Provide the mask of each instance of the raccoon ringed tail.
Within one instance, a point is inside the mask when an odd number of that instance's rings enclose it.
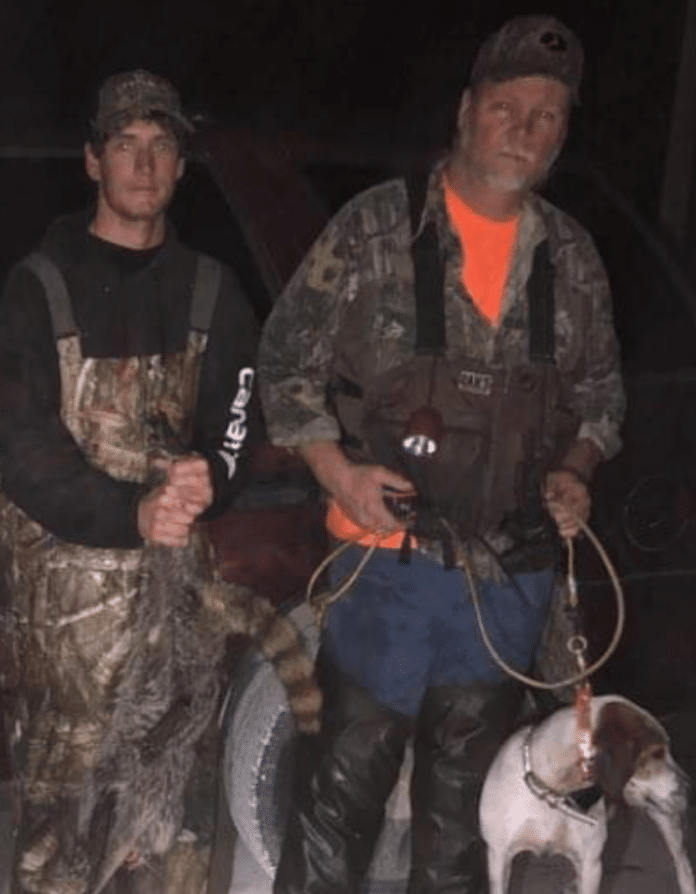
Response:
[[[313,662],[308,658],[297,630],[291,622],[277,614],[269,603],[270,612],[256,633],[255,637],[261,650],[274,667],[286,690],[289,705],[299,730],[306,733],[318,733],[320,729],[321,693],[315,678]]]
[[[269,601],[246,590],[244,596],[235,585],[227,586],[223,584],[204,587],[201,597],[204,605],[215,618],[215,623],[227,632],[245,634],[253,638],[259,648],[272,665],[285,689],[289,706],[299,730],[305,733],[319,733],[322,700],[321,693],[314,674],[314,666],[307,654],[298,631],[290,621],[280,616]]]

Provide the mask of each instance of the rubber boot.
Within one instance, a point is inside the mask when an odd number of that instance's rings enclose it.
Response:
[[[411,839],[412,845],[411,866],[407,894],[483,894],[487,889],[485,846],[479,834],[478,805],[485,774],[501,744],[514,729],[519,715],[523,689],[516,683],[479,684],[468,687],[433,687],[427,691],[418,720],[414,749],[415,764],[411,787]]]
[[[357,894],[368,869],[383,821],[386,802],[398,778],[407,740],[412,731],[412,721],[376,701],[365,689],[354,685],[336,673],[324,657],[320,663],[320,678],[325,700],[324,727],[320,736],[306,737],[297,746],[295,791],[274,885],[274,894]]]

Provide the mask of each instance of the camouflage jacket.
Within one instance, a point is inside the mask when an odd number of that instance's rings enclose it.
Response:
[[[362,384],[413,357],[415,338],[415,307],[411,253],[412,236],[404,180],[394,179],[367,190],[345,205],[325,228],[280,297],[263,331],[259,362],[260,390],[270,437],[277,445],[292,446],[322,439],[339,440],[342,430],[326,403],[327,386],[338,355],[353,381]],[[609,285],[603,265],[591,238],[576,221],[537,195],[530,196],[521,212],[516,250],[505,288],[499,326],[491,326],[480,314],[461,284],[462,249],[447,216],[439,166],[431,175],[420,226],[434,218],[445,258],[445,301],[447,357],[454,361],[464,353],[486,366],[505,369],[523,363],[528,354],[527,285],[536,246],[548,237],[551,261],[555,269],[555,338],[557,367],[571,408],[581,421],[578,436],[593,440],[607,459],[620,448],[619,430],[625,407],[618,346],[613,327]],[[362,319],[362,339],[348,343],[345,337],[347,320],[353,329],[356,319]]]

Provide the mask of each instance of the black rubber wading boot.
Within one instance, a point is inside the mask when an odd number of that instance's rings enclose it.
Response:
[[[485,774],[501,744],[513,730],[518,719],[523,689],[516,683],[480,684],[464,687],[433,687],[427,691],[418,720],[415,742],[415,763],[411,789],[412,825],[412,859],[407,894],[484,894],[488,890],[484,845],[478,829],[478,804]]]
[[[306,736],[297,745],[295,791],[274,886],[274,894],[357,894],[368,869],[383,820],[385,805],[399,774],[406,742],[412,731],[412,720],[379,703],[364,689],[350,683],[322,656],[318,666],[325,702],[323,730],[318,736]]]

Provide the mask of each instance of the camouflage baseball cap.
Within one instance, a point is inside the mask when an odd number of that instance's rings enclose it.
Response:
[[[92,125],[95,132],[102,135],[112,134],[134,119],[148,119],[161,116],[170,119],[177,130],[193,132],[194,127],[182,112],[179,94],[167,80],[142,69],[132,71],[116,74],[106,80],[99,91],[97,113]]]
[[[471,84],[475,85],[486,79],[499,82],[519,77],[539,75],[555,78],[570,88],[573,98],[577,103],[582,75],[584,53],[581,42],[570,29],[554,17],[546,15],[525,15],[512,18],[483,42],[475,59],[471,75]]]

